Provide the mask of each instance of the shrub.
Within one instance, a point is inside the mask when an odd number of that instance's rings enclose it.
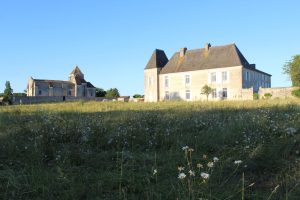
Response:
[[[270,99],[272,96],[272,94],[270,93],[265,93],[264,96],[266,99]]]
[[[297,90],[293,90],[292,93],[293,96],[300,98],[300,89],[295,89]]]
[[[259,94],[258,93],[254,93],[253,96],[253,100],[258,100],[259,98]]]

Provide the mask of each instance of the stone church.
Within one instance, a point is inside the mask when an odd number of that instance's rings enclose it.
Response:
[[[30,76],[27,87],[27,96],[63,96],[84,97],[95,97],[95,93],[96,89],[90,82],[88,82],[84,79],[84,75],[81,71],[77,65],[70,74],[69,76],[69,80],[67,81],[56,80],[34,79]]]

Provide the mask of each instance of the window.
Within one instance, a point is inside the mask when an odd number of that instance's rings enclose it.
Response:
[[[217,93],[216,89],[212,89],[212,98],[217,98]]]
[[[167,76],[165,76],[165,83],[164,81],[165,85],[164,83],[165,87],[169,87],[169,77]]]
[[[70,91],[69,89],[68,94],[70,97],[72,93],[71,94],[71,90]]]
[[[211,75],[211,82],[216,82],[216,72],[212,72]]]
[[[190,90],[186,90],[186,95],[185,95],[187,100],[190,100],[191,99]]]
[[[40,95],[42,95],[42,91],[40,89],[38,93]]]
[[[226,99],[227,97],[227,88],[223,88],[222,95],[222,97]]]
[[[190,75],[185,75],[185,85],[190,85],[190,81],[191,83],[190,79]]]
[[[227,81],[227,71],[223,71],[222,74],[222,80],[223,82]]]
[[[250,75],[248,71],[246,71],[246,80],[249,81],[250,79]]]
[[[169,100],[170,99],[169,92],[170,91],[165,91],[165,100]]]

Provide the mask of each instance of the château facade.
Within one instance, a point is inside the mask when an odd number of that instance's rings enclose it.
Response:
[[[205,95],[201,94],[202,86],[207,85],[211,87],[212,91],[209,97],[210,100],[231,99],[243,99],[243,91],[252,87],[254,92],[258,92],[260,87],[268,88],[271,87],[271,75],[257,69],[255,65],[248,62],[239,50],[235,44],[231,44],[220,46],[212,46],[206,43],[203,49],[186,50],[188,48],[182,48],[172,56],[169,61],[164,51],[156,49],[152,55],[144,70],[144,93],[146,102],[154,102],[168,100],[180,100],[193,101],[206,99]]]
[[[27,96],[64,96],[85,97],[95,97],[95,93],[96,89],[90,82],[88,82],[84,79],[84,75],[81,71],[77,65],[70,74],[69,76],[69,80],[67,81],[55,80],[33,79],[31,76],[29,79],[27,89]]]

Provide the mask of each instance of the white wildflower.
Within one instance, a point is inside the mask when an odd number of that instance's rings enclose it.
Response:
[[[189,147],[188,146],[184,146],[183,148],[182,146],[182,150],[184,150],[184,151],[189,149]]]
[[[195,150],[192,148],[188,148],[189,153],[190,152],[193,152]]]
[[[186,177],[185,173],[179,173],[178,178],[182,180]]]
[[[197,166],[197,168],[203,168],[203,165],[200,163],[198,163]]]
[[[179,171],[184,171],[184,167],[180,166],[178,168]]]
[[[214,157],[213,160],[214,162],[218,162],[220,160],[216,157]]]
[[[195,176],[195,172],[191,170],[189,170],[189,175],[191,176]]]
[[[157,174],[157,169],[154,169],[153,171],[153,175]]]
[[[238,165],[242,163],[242,160],[237,160],[233,162],[235,163],[233,164],[238,164]]]
[[[210,168],[212,168],[214,165],[214,163],[212,162],[208,162],[207,166]]]
[[[204,179],[208,179],[210,175],[208,173],[202,172],[201,173],[201,177]]]
[[[286,127],[286,131],[288,135],[294,135],[297,131],[295,128],[291,127],[287,128]]]

